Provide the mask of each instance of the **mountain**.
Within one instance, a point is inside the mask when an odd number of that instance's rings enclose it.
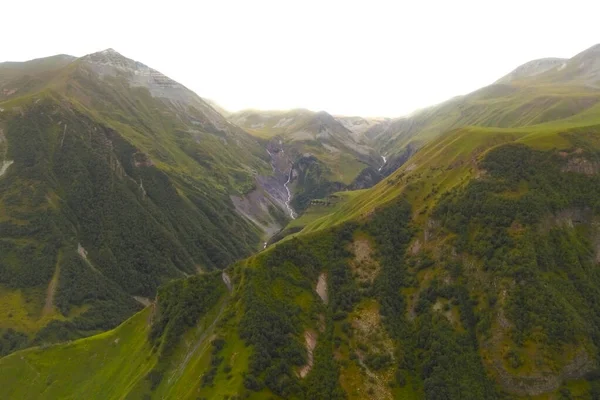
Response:
[[[394,170],[400,165],[418,148],[429,141],[451,130],[471,125],[499,128],[514,128],[531,126],[547,122],[558,121],[585,112],[599,102],[598,74],[600,70],[598,53],[600,47],[597,45],[567,60],[552,58],[537,60],[524,64],[491,85],[466,95],[453,98],[445,102],[416,112],[409,116],[397,118],[382,126],[374,126],[363,134],[377,150],[387,156],[389,165]]]
[[[353,117],[334,117],[326,112],[315,112],[300,109],[288,111],[264,111],[248,110],[229,115],[228,120],[243,128],[251,134],[265,142],[270,154],[273,158],[273,165],[284,181],[289,177],[289,185],[293,194],[290,204],[296,213],[302,212],[312,200],[321,198],[336,191],[369,187],[381,179],[378,169],[382,163],[381,158],[361,137],[362,125],[375,123],[364,119],[360,120]]]
[[[8,398],[188,399],[263,398],[308,399],[460,399],[597,398],[600,391],[600,272],[600,105],[590,100],[596,95],[593,85],[581,86],[594,71],[582,68],[582,77],[572,76],[547,85],[552,69],[508,84],[493,85],[401,120],[383,121],[384,129],[367,140],[381,145],[385,129],[404,129],[405,137],[391,136],[388,143],[413,143],[404,163],[372,188],[334,193],[310,206],[304,214],[292,222],[305,228],[248,258],[231,263],[228,267],[164,283],[150,304],[113,330],[78,340],[17,351],[0,359],[0,381]],[[289,166],[296,162],[286,157],[297,146],[307,146],[289,130],[272,135],[265,129],[261,140],[271,155],[271,162]],[[326,115],[316,119],[327,128],[326,140],[353,135],[346,129],[331,133],[335,126]],[[20,336],[5,333],[1,345],[17,347]],[[16,152],[8,154],[16,159],[0,182],[17,172]],[[308,112],[304,126],[313,126],[314,115]],[[448,122],[463,112],[461,122]],[[581,106],[583,97],[592,103]]]
[[[110,49],[78,58],[60,56],[20,63],[4,63],[0,67],[0,260],[0,328],[13,344],[3,347],[2,354],[17,345],[43,343],[80,337],[114,327],[154,297],[158,286],[169,280],[223,267],[250,254],[261,245],[264,233],[259,225],[239,213],[231,198],[254,191],[258,177],[272,175],[269,157],[262,146],[242,129],[230,123],[211,106],[191,91],[157,71]],[[261,214],[267,220],[281,220],[284,212],[274,207]]]
[[[496,81],[495,84],[509,83],[524,79],[530,78],[552,69],[557,69],[562,67],[566,63],[567,59],[557,58],[545,58],[541,59],[535,60],[526,63],[520,66],[505,76]]]
[[[366,118],[354,116],[335,116],[336,119],[356,136],[360,138],[364,132],[373,127],[381,124],[387,122],[390,118]]]

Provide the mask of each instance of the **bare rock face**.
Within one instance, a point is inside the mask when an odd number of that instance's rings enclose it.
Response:
[[[316,291],[319,296],[325,304],[328,304],[328,295],[327,280],[327,276],[324,272],[319,275],[318,281],[316,287]]]
[[[299,376],[302,378],[305,378],[312,368],[314,360],[313,354],[317,343],[317,335],[314,331],[307,330],[304,334],[305,341],[307,353],[307,364],[302,367],[299,372]]]
[[[149,167],[154,165],[153,162],[147,154],[140,152],[138,152],[133,155],[133,163],[135,167]]]
[[[598,162],[591,161],[581,157],[575,157],[569,159],[566,166],[562,168],[562,172],[571,172],[584,174],[589,176],[597,174],[600,170],[600,163]]]
[[[187,90],[184,86],[142,63],[129,59],[112,49],[106,49],[106,50],[84,56],[83,60],[91,65],[95,71],[101,75],[117,76],[122,75],[127,76],[129,83],[133,86],[140,86],[148,88],[152,94],[158,97],[165,97],[183,101],[189,100],[191,93],[185,93]]]
[[[83,64],[102,77],[124,78],[131,87],[142,87],[147,89],[153,97],[162,99],[185,114],[189,114],[189,107],[196,108],[200,113],[194,113],[196,120],[190,121],[209,131],[227,131],[240,129],[231,124],[208,103],[192,91],[158,71],[151,68],[140,62],[125,57],[111,48],[106,50],[84,56],[81,60]]]

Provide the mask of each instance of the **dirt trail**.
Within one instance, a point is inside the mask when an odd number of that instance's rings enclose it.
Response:
[[[52,313],[54,306],[54,299],[57,287],[60,274],[60,254],[59,254],[54,273],[49,284],[47,289],[47,293],[44,307],[42,312],[42,316],[46,316]]]

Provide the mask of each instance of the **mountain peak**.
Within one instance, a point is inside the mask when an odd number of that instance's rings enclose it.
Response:
[[[112,48],[107,49],[94,53],[88,54],[80,59],[87,67],[102,77],[105,76],[119,77],[125,79],[131,86],[147,88],[152,96],[164,98],[180,103],[194,106],[203,109],[208,106],[194,93],[179,83],[175,81],[158,71],[142,63],[126,57],[121,54]]]
[[[97,64],[111,65],[116,67],[125,68],[135,68],[142,64],[128,58],[124,56],[112,48],[108,48],[98,52],[92,53],[82,57],[85,61]]]

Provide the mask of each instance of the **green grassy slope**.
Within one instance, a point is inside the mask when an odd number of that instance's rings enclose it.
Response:
[[[0,360],[0,369],[9,372],[5,383],[10,391],[20,387],[17,375],[48,377],[48,359],[61,359],[68,369],[71,348],[87,354],[86,341],[105,340],[101,347],[109,348],[120,331],[138,331],[134,348],[147,354],[139,369],[142,373],[120,389],[129,398],[224,398],[228,397],[313,399],[350,398],[438,398],[440,393],[450,399],[551,398],[555,395],[593,397],[599,386],[594,374],[598,357],[596,332],[600,329],[593,303],[600,300],[597,288],[597,228],[600,131],[592,126],[545,134],[520,130],[513,132],[478,129],[456,131],[445,140],[422,150],[414,159],[418,167],[391,177],[405,186],[393,197],[383,185],[355,196],[355,200],[373,190],[388,196],[367,218],[289,239],[228,269],[234,289],[230,295],[224,294],[225,288],[214,283],[220,275],[207,276],[206,286],[195,279],[169,284],[159,291],[158,311],[148,329],[147,310],[111,333],[45,349],[23,350]],[[107,374],[97,362],[88,375],[82,376],[89,388],[101,387]],[[57,384],[55,395],[67,398],[77,389]],[[36,383],[27,396],[36,399],[48,389]],[[115,353],[110,364],[118,365],[123,355]],[[540,147],[532,147],[532,135],[538,135]],[[128,374],[129,366],[114,366]],[[313,357],[308,373],[301,372]]]
[[[49,399],[62,398],[77,399],[81,398],[104,399],[142,398],[152,384],[149,378],[159,370],[164,371],[164,383],[155,388],[156,398],[161,398],[163,393],[171,398],[196,398],[194,389],[201,384],[195,374],[206,369],[206,356],[210,357],[210,349],[215,329],[214,320],[220,316],[226,303],[225,287],[218,274],[210,277],[202,277],[199,283],[186,282],[189,289],[185,292],[179,284],[177,293],[170,296],[163,292],[164,297],[172,299],[170,306],[163,301],[138,313],[115,329],[89,338],[80,339],[69,343],[30,349],[5,357],[1,361],[3,392],[10,399],[40,398]],[[169,332],[184,327],[186,322],[177,320],[182,310],[177,308],[185,307],[186,317],[190,314],[190,304],[181,293],[193,296],[202,296],[205,300],[203,308],[197,300],[193,306],[199,308],[192,325],[195,332],[188,332],[183,339],[187,341],[194,341],[194,351],[188,358],[189,348],[179,343],[179,337],[173,339]],[[164,331],[157,334],[157,327],[168,315],[169,321]],[[174,347],[167,358],[165,348],[169,339]],[[28,381],[27,385],[15,384],[21,380]],[[162,344],[156,343],[155,337],[161,338]],[[179,368],[185,363],[185,373]]]
[[[596,105],[577,115],[557,121],[549,122],[527,127],[507,129],[503,128],[467,127],[454,130],[427,144],[412,158],[394,173],[370,190],[353,196],[352,200],[333,210],[327,215],[323,215],[316,221],[310,221],[302,231],[306,233],[332,226],[341,222],[366,216],[376,208],[402,194],[413,200],[420,210],[427,210],[442,193],[461,183],[466,182],[477,173],[474,163],[485,151],[499,144],[515,141],[540,149],[564,148],[572,145],[562,136],[566,132],[596,132],[600,121],[600,105]]]
[[[136,381],[143,378],[155,361],[151,355],[146,339],[149,329],[150,309],[146,309],[128,320],[116,329],[93,337],[82,339],[66,344],[55,345],[44,349],[36,348],[13,354],[4,358],[0,362],[3,373],[1,377],[4,395],[13,399],[40,398],[46,399],[65,398],[77,399],[81,398],[114,399],[123,398]]]
[[[451,99],[441,104],[418,111],[411,116],[395,119],[385,125],[385,129],[376,126],[364,133],[376,149],[387,154],[390,164],[394,164],[394,159],[401,159],[408,149],[419,147],[448,131],[468,126],[479,126],[499,128],[512,128],[532,126],[548,122],[556,122],[583,113],[597,105],[600,100],[598,85],[600,78],[597,72],[598,46],[595,46],[561,63],[555,63],[551,68],[522,74],[517,73],[513,78],[511,74],[493,84],[466,95]]]
[[[47,84],[48,80],[53,78],[60,73],[60,70],[75,60],[75,57],[64,55],[58,55],[50,57],[36,59],[24,62],[6,62],[0,63],[0,101],[33,93],[39,90]]]
[[[98,64],[85,58],[63,64],[61,59],[35,63],[35,68],[19,65],[25,75],[35,72],[40,84],[30,94],[22,95],[26,88],[6,95],[0,105],[0,161],[3,171],[0,181],[0,305],[2,334],[9,338],[2,342],[2,354],[24,345],[70,339],[112,328],[141,307],[132,296],[153,297],[158,286],[167,280],[225,266],[249,254],[258,247],[261,231],[237,213],[229,197],[254,189],[254,175],[271,173],[267,155],[253,137],[229,123],[193,93],[168,80],[164,96],[155,94],[154,80],[147,88],[131,82],[127,70],[117,70],[116,75],[97,73]],[[132,62],[117,54],[117,61]]]

